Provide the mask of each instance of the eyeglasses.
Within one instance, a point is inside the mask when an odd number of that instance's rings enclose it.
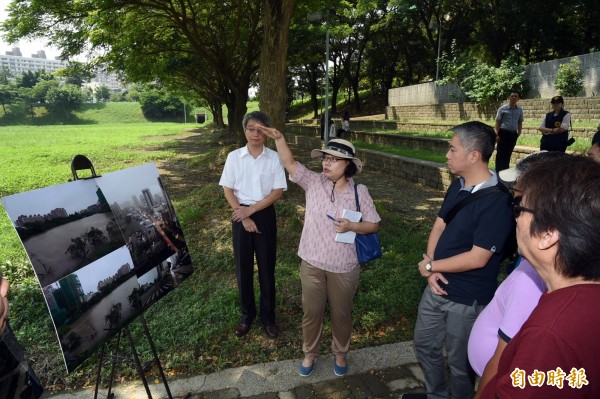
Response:
[[[535,211],[531,209],[523,207],[520,204],[522,200],[522,196],[515,196],[513,200],[511,206],[512,204],[513,214],[515,219],[519,218],[521,214],[521,212],[528,212],[534,214],[535,214]]]
[[[253,127],[249,127],[245,128],[245,131],[253,134],[257,132],[260,132],[259,128],[252,126]]]
[[[334,164],[343,158],[337,158],[332,156],[328,156],[322,155],[321,157],[321,161],[323,162],[327,162],[333,164]]]

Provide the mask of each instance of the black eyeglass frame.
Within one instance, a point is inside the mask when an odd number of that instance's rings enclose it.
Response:
[[[321,162],[325,162],[326,161],[332,164],[334,164],[341,160],[345,160],[345,158],[341,158],[330,155],[322,155],[320,159],[321,159]]]
[[[522,196],[520,194],[519,196],[515,196],[511,204],[513,212],[513,215],[515,219],[519,218],[522,212],[528,212],[534,214],[535,214],[535,211],[529,208],[524,207],[520,205],[520,204],[522,200]]]

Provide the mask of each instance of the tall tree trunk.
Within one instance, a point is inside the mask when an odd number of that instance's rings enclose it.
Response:
[[[224,128],[225,126],[223,118],[222,105],[220,102],[216,101],[211,101],[208,106],[211,111],[213,115],[213,123],[214,123],[220,128]]]
[[[229,130],[236,142],[240,145],[245,145],[247,141],[245,137],[242,125],[242,121],[247,111],[248,91],[249,85],[240,84],[241,89],[232,91],[228,98],[227,104],[226,104],[228,111],[228,122]]]
[[[286,119],[286,109],[287,99],[286,84],[288,39],[289,27],[294,6],[296,0],[263,0],[263,15],[264,35],[261,50],[259,75],[260,95],[260,109],[267,114],[272,121],[274,127],[283,132]]]

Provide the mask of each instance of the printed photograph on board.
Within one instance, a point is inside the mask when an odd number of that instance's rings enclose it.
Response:
[[[68,372],[72,372],[77,367],[97,348],[126,324],[140,314],[141,306],[137,293],[139,286],[133,267],[129,252],[125,246],[44,288],[43,292],[58,336]]]
[[[17,194],[3,198],[3,204],[25,248],[41,286],[45,287],[99,259],[125,244],[124,238],[109,206],[102,192],[96,185],[95,180],[80,180]]]
[[[140,300],[143,309],[147,309],[151,305],[176,287],[192,273],[192,265],[189,259],[189,254],[186,249],[173,255],[138,278],[140,287],[139,292]]]
[[[5,209],[29,257],[40,284],[54,323],[68,372],[72,372],[108,339],[152,304],[174,289],[193,273],[193,266],[180,224],[155,165],[146,164],[88,179],[75,181],[2,198]]]
[[[136,274],[140,277],[169,259],[175,256],[176,262],[171,261],[172,267],[179,270],[180,282],[193,272],[184,236],[174,209],[165,189],[162,181],[154,164],[145,164],[123,170],[106,174],[97,180],[97,184],[105,195],[125,238],[125,242],[131,253]]]

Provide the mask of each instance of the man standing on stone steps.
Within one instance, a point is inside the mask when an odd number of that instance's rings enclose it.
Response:
[[[508,103],[501,106],[497,111],[495,127],[494,128],[497,138],[496,171],[499,172],[502,170],[508,169],[512,152],[516,144],[518,138],[522,131],[523,113],[523,109],[517,105],[521,95],[517,92],[511,92],[508,98]]]

